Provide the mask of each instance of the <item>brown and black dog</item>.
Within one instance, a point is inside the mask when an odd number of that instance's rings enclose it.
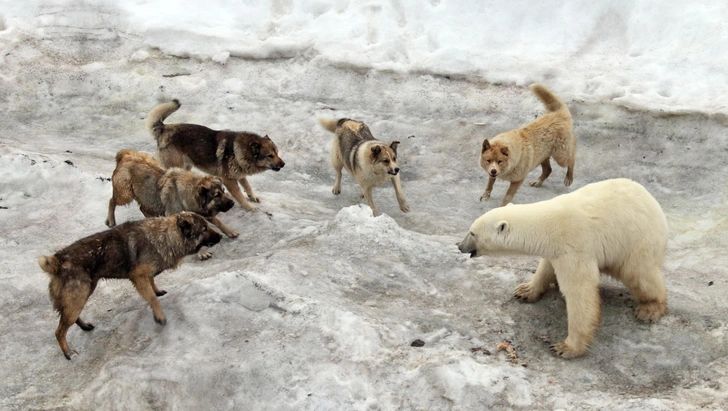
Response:
[[[162,122],[181,107],[177,99],[156,106],[150,111],[146,120],[146,125],[157,142],[157,157],[165,168],[180,167],[188,170],[194,166],[207,173],[220,177],[232,196],[247,210],[252,211],[257,209],[242,194],[237,182],[241,183],[250,201],[259,202],[259,198],[255,195],[246,177],[268,170],[279,171],[286,164],[278,155],[278,148],[267,135],[263,137],[253,133],[224,130],[214,130],[201,125],[183,123],[166,125]]]
[[[233,207],[234,202],[224,191],[223,185],[219,178],[214,176],[204,175],[178,168],[164,169],[151,154],[130,150],[120,150],[116,156],[117,165],[112,175],[113,194],[110,200],[106,225],[113,228],[116,224],[115,217],[115,206],[125,205],[136,200],[145,217],[167,216],[184,211],[193,212],[203,216],[230,238],[236,238],[239,234],[225,225],[217,216],[220,212],[225,212]],[[206,251],[199,255],[201,259],[209,258],[210,254]]]
[[[70,360],[73,352],[66,341],[67,330],[75,323],[84,331],[94,330],[94,326],[83,321],[79,316],[86,302],[95,289],[99,280],[103,278],[129,279],[152,308],[155,321],[163,326],[167,322],[157,297],[167,293],[155,286],[154,277],[165,270],[177,267],[185,256],[196,252],[204,246],[210,246],[220,242],[221,235],[208,227],[204,218],[193,213],[184,212],[167,217],[149,218],[140,221],[124,223],[114,228],[79,240],[51,256],[43,256],[38,259],[39,266],[50,275],[49,294],[54,308],[60,315],[60,321],[55,333],[58,343],[66,358]]]
[[[402,189],[400,181],[399,166],[397,160],[397,148],[400,142],[395,140],[389,145],[374,138],[369,128],[362,122],[350,119],[329,119],[319,118],[319,122],[324,129],[334,133],[334,141],[332,147],[332,165],[336,173],[334,186],[332,190],[333,194],[338,195],[341,191],[342,167],[346,169],[358,181],[363,196],[372,210],[374,216],[379,215],[373,202],[372,193],[373,188],[381,185],[391,180],[401,211],[408,212],[410,208]]]

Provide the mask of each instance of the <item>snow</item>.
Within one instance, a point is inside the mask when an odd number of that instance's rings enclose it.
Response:
[[[572,1],[514,2],[319,1],[203,2],[0,1],[0,245],[0,406],[4,409],[430,409],[728,409],[727,271],[728,187],[725,182],[728,115],[725,97],[728,5],[723,2]],[[643,184],[660,202],[668,218],[671,236],[665,268],[669,313],[654,326],[633,319],[634,302],[623,285],[605,278],[602,285],[602,326],[589,353],[569,362],[550,355],[547,345],[566,336],[565,302],[555,290],[533,305],[510,299],[515,286],[529,279],[538,261],[533,257],[470,259],[455,247],[474,219],[498,204],[508,184],[497,182],[490,202],[477,202],[487,180],[477,161],[481,140],[522,125],[545,111],[525,85],[541,81],[564,100],[573,114],[578,147],[574,185],[564,188],[559,166],[541,188],[522,187],[513,201],[523,203],[544,200],[605,178],[628,177]],[[154,322],[149,308],[128,281],[102,282],[85,307],[83,317],[97,328],[88,333],[72,327],[67,340],[80,353],[66,362],[53,336],[57,321],[47,296],[48,278],[35,261],[77,239],[103,230],[116,151],[128,148],[154,153],[155,143],[143,126],[146,113],[160,100],[178,97],[183,106],[167,120],[268,134],[278,146],[287,167],[249,179],[262,201],[258,213],[236,207],[220,217],[241,236],[210,248],[214,258],[203,262],[189,256],[179,269],[162,273],[155,283],[169,292],[159,300],[169,322],[163,327]],[[334,173],[330,165],[331,134],[319,127],[316,117],[360,119],[383,141],[399,140],[403,190],[413,210],[401,213],[390,185],[374,190],[374,200],[383,215],[372,218],[353,179],[345,175],[340,196],[331,195]],[[512,362],[496,346],[508,339],[527,368]],[[143,218],[137,207],[117,207],[118,222]]]

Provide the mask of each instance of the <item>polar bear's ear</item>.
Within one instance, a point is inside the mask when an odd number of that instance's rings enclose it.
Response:
[[[501,234],[508,231],[509,229],[509,224],[507,221],[503,220],[496,224],[496,227],[495,227],[498,234]]]

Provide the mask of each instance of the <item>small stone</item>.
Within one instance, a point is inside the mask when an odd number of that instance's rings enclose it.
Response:
[[[425,342],[419,339],[415,339],[411,344],[412,347],[421,347],[425,345]]]

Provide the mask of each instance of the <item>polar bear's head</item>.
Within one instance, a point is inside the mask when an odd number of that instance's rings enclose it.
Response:
[[[459,244],[458,248],[463,253],[469,253],[472,258],[486,255],[490,256],[507,255],[519,253],[519,250],[515,250],[512,245],[512,229],[509,217],[503,212],[505,208],[511,208],[508,206],[490,211],[479,218],[471,225],[469,232]]]

